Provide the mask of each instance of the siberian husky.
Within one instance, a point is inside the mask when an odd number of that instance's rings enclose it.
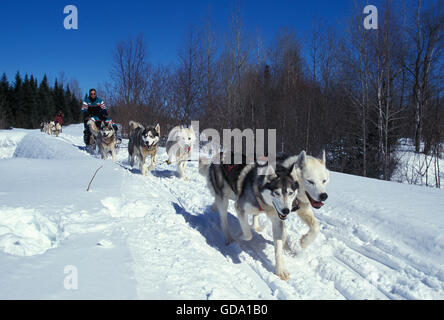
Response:
[[[307,155],[303,150],[299,155],[293,156],[289,156],[284,154],[278,155],[277,160],[281,162],[283,167],[290,168],[295,168],[293,178],[299,182],[299,191],[297,197],[294,202],[292,211],[296,211],[298,215],[304,223],[308,225],[309,229],[308,233],[303,236],[300,240],[301,247],[305,248],[313,242],[319,232],[319,225],[315,218],[312,208],[319,209],[324,205],[324,201],[329,197],[326,191],[327,184],[329,183],[329,171],[326,167],[326,156],[324,150],[320,159]]]
[[[247,165],[244,156],[242,164],[233,164],[233,154],[230,161],[226,161],[228,155],[218,154],[222,159],[218,165],[214,160],[210,162],[204,158],[200,158],[199,165],[199,173],[207,177],[207,184],[215,199],[214,207],[219,213],[221,227],[224,233],[227,246],[234,240],[228,229],[227,217],[228,199],[235,200],[235,207],[242,231],[240,240],[251,241],[252,235],[248,221],[248,213],[255,217],[262,212],[266,213],[272,224],[276,263],[275,272],[282,280],[289,280],[289,274],[284,265],[283,258],[283,251],[286,240],[285,221],[291,211],[292,205],[298,193],[297,172],[295,166],[284,167],[278,164],[274,170],[272,166],[265,166],[256,162]],[[260,169],[262,174],[258,174]]]
[[[55,122],[53,127],[52,128],[52,134],[55,134],[57,138],[62,131],[62,127],[60,123],[56,122]]]
[[[166,151],[168,155],[168,159],[167,163],[170,164],[176,162],[177,164],[177,168],[181,178],[187,180],[186,176],[184,171],[187,163],[190,158],[193,149],[193,145],[196,139],[195,133],[193,127],[176,126],[170,131],[166,145]]]
[[[107,123],[101,121],[99,126],[99,128],[94,120],[88,120],[88,125],[96,143],[99,149],[102,159],[106,159],[110,152],[112,156],[112,161],[115,162],[116,160],[117,137],[111,121]]]
[[[150,155],[151,157],[151,163],[148,169],[150,171],[154,169],[156,163],[157,157],[158,144],[160,139],[160,125],[158,124],[154,127],[151,126],[146,128],[138,122],[133,121],[129,121],[130,131],[129,141],[128,148],[128,161],[133,168],[134,164],[134,159],[137,158],[142,175],[146,175],[146,166],[145,161],[147,156]]]

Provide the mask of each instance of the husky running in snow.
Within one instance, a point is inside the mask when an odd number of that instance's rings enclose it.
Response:
[[[193,127],[176,126],[170,131],[166,145],[166,151],[168,155],[168,159],[167,163],[170,164],[176,162],[177,164],[177,168],[181,178],[187,180],[185,173],[185,168],[189,159],[191,158],[191,154],[193,149],[193,145],[196,139],[195,133]]]
[[[286,240],[285,221],[291,210],[293,202],[298,194],[297,172],[295,166],[284,167],[277,163],[276,168],[256,162],[252,164],[246,164],[246,157],[242,156],[242,164],[233,164],[233,154],[231,154],[231,161],[223,161],[228,159],[229,155],[221,153],[216,155],[222,159],[219,164],[214,161],[210,162],[204,158],[200,158],[199,165],[199,173],[206,176],[209,189],[216,199],[213,206],[219,213],[221,227],[224,233],[227,245],[234,241],[228,229],[227,214],[228,203],[230,199],[235,201],[235,207],[242,231],[241,240],[247,241],[252,239],[252,235],[248,221],[248,214],[256,216],[262,212],[266,213],[272,224],[276,263],[275,272],[283,280],[289,280],[289,274],[284,265],[283,258],[283,251]]]
[[[54,126],[52,128],[52,134],[55,134],[57,138],[62,131],[62,127],[60,123],[59,122],[55,122]]]
[[[41,131],[49,135],[53,135],[52,134],[55,129],[55,122],[53,121],[48,121],[50,122],[45,122],[43,123],[43,127],[41,127]]]
[[[325,204],[323,203],[328,197],[326,190],[327,185],[329,182],[329,171],[326,167],[326,156],[324,150],[320,159],[307,155],[304,150],[298,155],[294,156],[290,156],[283,154],[278,155],[277,159],[285,168],[296,168],[293,176],[299,183],[299,191],[296,199],[294,202],[292,211],[296,211],[298,215],[304,223],[308,225],[309,229],[308,233],[303,236],[300,240],[301,247],[305,248],[313,242],[319,232],[319,225],[314,215],[312,208],[319,209]],[[258,221],[253,221],[256,226]]]
[[[93,138],[99,149],[102,159],[106,159],[108,154],[111,153],[112,157],[112,161],[115,162],[116,160],[117,136],[111,121],[107,122],[100,121],[99,128],[94,120],[90,119],[87,123]]]
[[[155,127],[151,126],[146,128],[138,122],[133,121],[129,121],[130,131],[129,141],[128,148],[128,161],[133,168],[134,164],[134,159],[137,158],[142,175],[146,175],[146,166],[145,161],[147,156],[150,155],[151,157],[151,163],[148,169],[149,171],[154,170],[157,158],[158,145],[160,138],[160,126],[158,123]]]

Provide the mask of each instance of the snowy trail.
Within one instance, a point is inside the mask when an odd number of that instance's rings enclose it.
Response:
[[[253,232],[253,239],[249,242],[237,241],[226,247],[220,227],[218,215],[210,209],[213,200],[206,186],[205,179],[198,174],[197,163],[189,162],[187,170],[188,182],[177,177],[175,165],[167,166],[165,149],[161,147],[156,168],[144,178],[137,169],[128,168],[125,139],[118,152],[117,162],[105,161],[84,151],[80,125],[66,127],[60,137],[37,136],[35,132],[29,136],[22,130],[3,139],[4,155],[0,168],[28,165],[38,168],[39,174],[33,176],[31,167],[25,172],[32,178],[29,183],[38,185],[42,175],[51,176],[47,163],[60,172],[67,166],[73,169],[68,192],[73,195],[72,200],[53,195],[55,189],[40,192],[41,196],[24,203],[20,196],[4,198],[6,206],[0,206],[0,241],[2,236],[2,214],[15,213],[24,217],[41,216],[40,221],[49,226],[47,238],[55,237],[55,242],[46,244],[35,252],[45,257],[49,248],[54,260],[71,239],[90,237],[88,241],[75,240],[83,245],[85,252],[95,251],[99,243],[99,253],[111,250],[128,262],[120,268],[127,271],[117,275],[112,267],[102,279],[117,278],[129,288],[124,293],[110,292],[103,297],[136,297],[142,299],[444,299],[444,219],[438,214],[444,205],[442,191],[392,183],[332,173],[328,200],[323,208],[314,212],[322,227],[319,236],[309,248],[302,250],[297,242],[308,229],[294,213],[287,221],[288,239],[293,252],[284,254],[285,264],[291,276],[289,282],[281,281],[274,273],[274,250],[271,226],[265,215],[260,215],[261,233]],[[92,192],[86,193],[83,189],[89,181],[79,180],[80,172],[93,172],[100,164],[105,164],[93,184]],[[239,234],[240,229],[232,202],[229,204],[229,225],[233,235]],[[38,143],[46,146],[44,159],[39,159],[39,152],[30,152],[25,146]],[[90,297],[92,290],[97,293],[98,280],[91,280],[90,291],[72,297]],[[48,293],[47,297],[70,297],[65,293]],[[18,155],[26,158],[9,158],[14,147]],[[15,248],[8,239],[3,237],[7,249]],[[55,206],[45,208],[44,203],[56,200]],[[27,185],[23,182],[12,188],[19,190]],[[9,284],[11,280],[0,278],[0,283]],[[42,228],[31,223],[32,230]],[[66,188],[66,183],[52,188]],[[122,263],[117,260],[111,263],[118,266]],[[0,189],[0,196],[9,192]],[[9,184],[17,178],[11,176]],[[4,222],[4,227],[13,228]]]

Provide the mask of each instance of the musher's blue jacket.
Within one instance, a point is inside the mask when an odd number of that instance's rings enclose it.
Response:
[[[89,97],[87,97],[83,102],[81,111],[85,116],[96,117],[101,118],[99,119],[106,118],[107,116],[107,108],[103,100],[99,98],[98,97],[93,100]]]

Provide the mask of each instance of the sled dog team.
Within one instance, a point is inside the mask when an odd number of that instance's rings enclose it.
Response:
[[[62,131],[62,127],[60,123],[58,122],[52,121],[48,121],[50,122],[42,122],[40,125],[41,131],[49,135],[56,135],[58,138],[58,136]]]
[[[231,153],[218,153],[211,160],[204,157],[199,158],[199,173],[206,178],[208,188],[214,197],[213,211],[218,211],[221,226],[227,246],[237,238],[247,241],[252,239],[251,227],[257,232],[261,232],[258,216],[264,212],[271,221],[275,252],[275,273],[283,280],[289,280],[289,273],[284,265],[283,258],[284,249],[290,251],[284,223],[291,211],[295,211],[304,223],[309,227],[309,231],[300,240],[301,247],[306,248],[316,237],[319,231],[319,225],[315,218],[312,208],[318,209],[322,207],[327,197],[326,187],[329,181],[329,172],[326,166],[325,150],[320,159],[308,155],[303,151],[298,155],[278,154],[274,168],[265,162],[256,161],[249,163],[244,155],[240,155],[243,160],[241,164],[232,164],[235,155]],[[143,176],[155,168],[160,137],[160,125],[146,127],[136,121],[129,121],[130,131],[128,149],[128,162],[133,167],[136,159]],[[166,146],[168,157],[167,164],[176,163],[180,177],[186,181],[185,168],[191,155],[196,136],[192,127],[177,126],[171,130]],[[94,121],[89,121],[88,125],[98,145],[102,158],[106,159],[108,153],[112,154],[113,161],[115,161],[117,141],[113,128],[105,126],[97,127]],[[229,200],[233,200],[242,232],[234,237],[230,232],[228,226],[227,212]],[[248,224],[248,215],[253,215],[253,225]],[[146,162],[147,155],[152,159],[147,169]]]

